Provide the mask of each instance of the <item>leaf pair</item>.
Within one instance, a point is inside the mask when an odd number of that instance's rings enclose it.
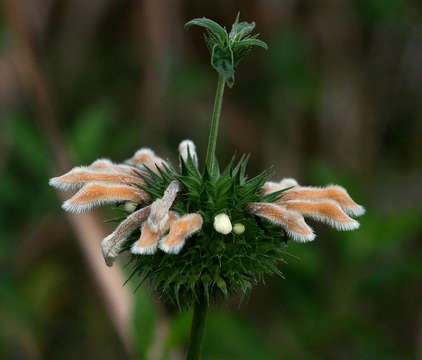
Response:
[[[234,83],[235,68],[244,57],[249,53],[253,46],[258,46],[268,50],[267,43],[257,39],[257,35],[250,35],[255,27],[255,23],[239,22],[239,13],[229,34],[225,28],[212,20],[205,18],[197,18],[186,23],[185,27],[188,28],[193,25],[199,26],[206,29],[206,34],[204,34],[204,38],[211,55],[211,65],[219,74],[223,76],[228,86],[232,87]]]

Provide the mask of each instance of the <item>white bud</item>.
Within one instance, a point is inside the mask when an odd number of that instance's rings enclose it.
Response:
[[[125,202],[124,206],[124,210],[130,213],[134,212],[137,206],[137,203],[130,201],[126,201],[128,202]]]
[[[243,234],[245,231],[245,226],[241,223],[237,223],[235,224],[234,224],[233,228],[233,232],[238,235]]]
[[[227,214],[223,213],[216,215],[214,219],[214,229],[218,232],[225,235],[229,234],[232,230],[232,225],[230,219]]]
[[[182,158],[185,162],[188,160],[189,153],[196,167],[198,167],[198,161],[195,144],[190,140],[186,140],[182,141],[179,145],[179,152]]]

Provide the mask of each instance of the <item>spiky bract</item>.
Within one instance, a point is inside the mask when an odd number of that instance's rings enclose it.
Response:
[[[264,275],[276,274],[282,276],[278,266],[283,259],[283,245],[286,239],[281,229],[266,222],[261,222],[245,212],[245,205],[251,202],[274,202],[280,197],[281,191],[264,196],[262,188],[270,174],[268,170],[249,180],[246,174],[247,157],[243,156],[235,166],[234,158],[221,174],[217,165],[213,174],[206,170],[201,175],[190,155],[186,161],[181,160],[182,169],[180,174],[171,167],[159,168],[157,173],[146,167],[147,174],[139,173],[148,186],[138,186],[148,192],[153,200],[162,197],[165,190],[172,181],[177,180],[183,184],[183,191],[179,193],[172,209],[182,215],[194,212],[202,215],[204,222],[201,231],[191,237],[178,255],[169,254],[161,251],[145,256],[132,255],[131,262],[132,270],[131,277],[139,276],[142,284],[147,279],[159,294],[181,307],[188,307],[202,292],[208,301],[220,294],[245,296],[254,285],[263,279]],[[234,223],[242,223],[246,230],[240,234],[231,233],[224,236],[213,229],[213,217],[222,212],[226,213]],[[123,250],[128,250],[139,237],[140,233],[138,229],[128,239]]]

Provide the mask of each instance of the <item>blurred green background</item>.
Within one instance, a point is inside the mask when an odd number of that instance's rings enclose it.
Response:
[[[145,286],[135,292],[136,280],[122,287],[127,271],[124,259],[111,270],[104,265],[98,243],[112,228],[102,223],[109,210],[96,210],[96,215],[69,217],[61,210],[58,194],[47,185],[48,179],[78,164],[88,164],[101,156],[122,162],[140,147],[149,147],[175,163],[177,143],[188,137],[197,143],[199,154],[204,159],[208,127],[217,77],[210,66],[208,53],[198,30],[184,31],[183,24],[194,17],[206,16],[229,26],[239,9],[244,20],[257,22],[257,31],[270,47],[269,51],[257,50],[238,68],[235,88],[226,91],[218,149],[219,160],[225,162],[235,153],[252,152],[249,175],[273,165],[277,178],[294,177],[302,184],[322,185],[335,182],[345,186],[356,201],[368,209],[357,232],[337,232],[312,222],[319,238],[309,245],[289,243],[287,250],[293,255],[283,269],[286,279],[270,278],[239,306],[238,298],[214,305],[208,321],[203,359],[422,359],[422,159],[422,4],[420,0],[257,0],[227,1],[149,0],[1,0],[0,31],[0,359],[183,359],[189,332],[191,316],[163,303]]]

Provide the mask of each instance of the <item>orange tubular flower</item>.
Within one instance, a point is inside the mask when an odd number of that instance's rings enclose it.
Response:
[[[184,245],[184,241],[202,228],[202,217],[198,214],[188,214],[182,217],[176,212],[170,210],[182,185],[177,181],[171,182],[161,198],[155,200],[152,204],[145,206],[150,201],[150,195],[145,189],[149,187],[140,174],[149,177],[147,169],[155,173],[159,173],[158,169],[165,170],[168,165],[164,160],[156,156],[151,149],[140,149],[124,164],[115,164],[106,159],[99,159],[87,167],[76,167],[64,175],[50,179],[49,184],[61,190],[79,190],[71,198],[64,202],[62,207],[67,211],[78,213],[90,210],[94,207],[110,203],[129,202],[134,205],[135,211],[119,224],[115,231],[104,239],[101,244],[104,257],[107,265],[111,266],[121,250],[126,239],[137,229],[141,228],[141,235],[131,248],[132,254],[153,254],[159,248],[165,252],[175,254],[179,252]],[[193,141],[185,140],[179,146],[181,157],[186,160],[189,153],[192,157],[197,158]]]
[[[359,228],[359,223],[348,215],[359,216],[364,214],[364,208],[353,201],[345,189],[337,185],[331,185],[324,188],[308,187],[299,186],[295,179],[287,178],[278,183],[272,182],[266,182],[263,187],[264,194],[270,194],[279,191],[285,190],[275,204],[259,203],[249,204],[248,209],[251,213],[283,227],[288,235],[294,240],[302,242],[310,241],[314,240],[315,236],[312,230],[304,221],[304,217],[308,217],[325,223],[339,230],[353,230]]]

